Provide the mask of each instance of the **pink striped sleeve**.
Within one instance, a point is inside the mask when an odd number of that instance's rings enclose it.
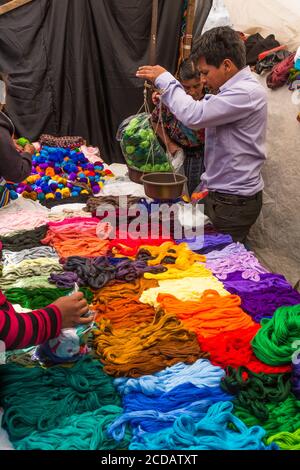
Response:
[[[4,341],[7,349],[17,349],[24,348],[40,344],[51,338],[58,336],[61,330],[62,322],[62,318],[61,313],[55,305],[50,305],[42,309],[27,313],[17,313],[12,306],[7,300],[5,296],[0,291],[0,340]]]

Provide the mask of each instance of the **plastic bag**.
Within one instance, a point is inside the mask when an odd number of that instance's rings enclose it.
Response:
[[[173,169],[175,172],[180,174],[185,175],[184,172],[185,153],[184,153],[183,149],[178,149],[180,150],[177,150],[173,157],[172,156],[171,162]]]
[[[33,356],[35,358],[44,364],[49,364],[47,363],[55,364],[75,362],[81,358],[89,352],[89,349],[87,345],[89,335],[94,325],[94,321],[88,325],[79,325],[73,328],[66,328],[62,329],[60,335],[57,337],[49,340],[37,347]],[[79,290],[77,283],[70,295]],[[83,316],[90,316],[90,311],[89,313]]]
[[[131,168],[144,172],[166,172],[172,169],[166,153],[160,144],[156,136],[151,123],[151,115],[147,113],[142,113],[130,117],[124,120],[119,127],[116,138],[120,142],[121,148],[127,164]]]
[[[173,155],[175,156],[171,157],[171,162],[173,169],[175,173],[186,177],[185,172],[184,166],[185,160],[185,154],[183,150],[184,149],[180,149]],[[184,196],[188,197],[189,193],[188,192],[188,188],[187,181],[184,185],[183,192],[182,196]]]

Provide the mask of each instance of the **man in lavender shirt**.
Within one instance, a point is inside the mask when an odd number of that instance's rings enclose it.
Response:
[[[202,177],[203,188],[210,190],[204,201],[207,214],[218,231],[231,235],[235,241],[245,242],[251,226],[255,223],[262,206],[262,192],[264,185],[261,173],[261,168],[265,160],[265,147],[267,116],[267,97],[266,92],[253,75],[246,65],[246,52],[244,43],[237,32],[228,27],[218,27],[204,33],[195,44],[192,57],[201,74],[204,85],[210,89],[211,93],[206,95],[202,101],[196,101],[186,94],[179,82],[161,66],[144,66],[139,68],[137,76],[154,82],[156,87],[161,90],[161,100],[184,125],[193,129],[206,128],[205,157],[204,161],[206,170]]]

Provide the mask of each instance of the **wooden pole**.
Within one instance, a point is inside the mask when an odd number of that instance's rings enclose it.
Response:
[[[0,16],[5,14],[11,11],[28,3],[34,0],[12,0],[7,3],[3,5],[0,6]]]
[[[156,65],[157,39],[158,17],[158,0],[153,0],[152,7],[152,13],[151,34],[150,47],[149,56],[149,65]]]
[[[158,0],[152,0],[152,11],[151,34],[150,42],[149,59],[149,65],[156,65],[157,61],[157,41],[158,19]],[[147,90],[147,100],[149,108],[152,111],[154,107],[152,100],[152,88],[147,87],[152,85],[145,82],[145,90]]]
[[[193,30],[195,14],[195,0],[189,0],[188,4],[187,17],[186,31],[183,42],[183,59],[188,59],[191,53],[193,37]]]

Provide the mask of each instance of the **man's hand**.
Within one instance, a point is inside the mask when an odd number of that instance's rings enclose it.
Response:
[[[167,70],[162,67],[158,65],[154,66],[141,66],[136,73],[136,76],[139,78],[145,79],[150,81],[154,83],[157,78],[162,74],[167,71]]]

